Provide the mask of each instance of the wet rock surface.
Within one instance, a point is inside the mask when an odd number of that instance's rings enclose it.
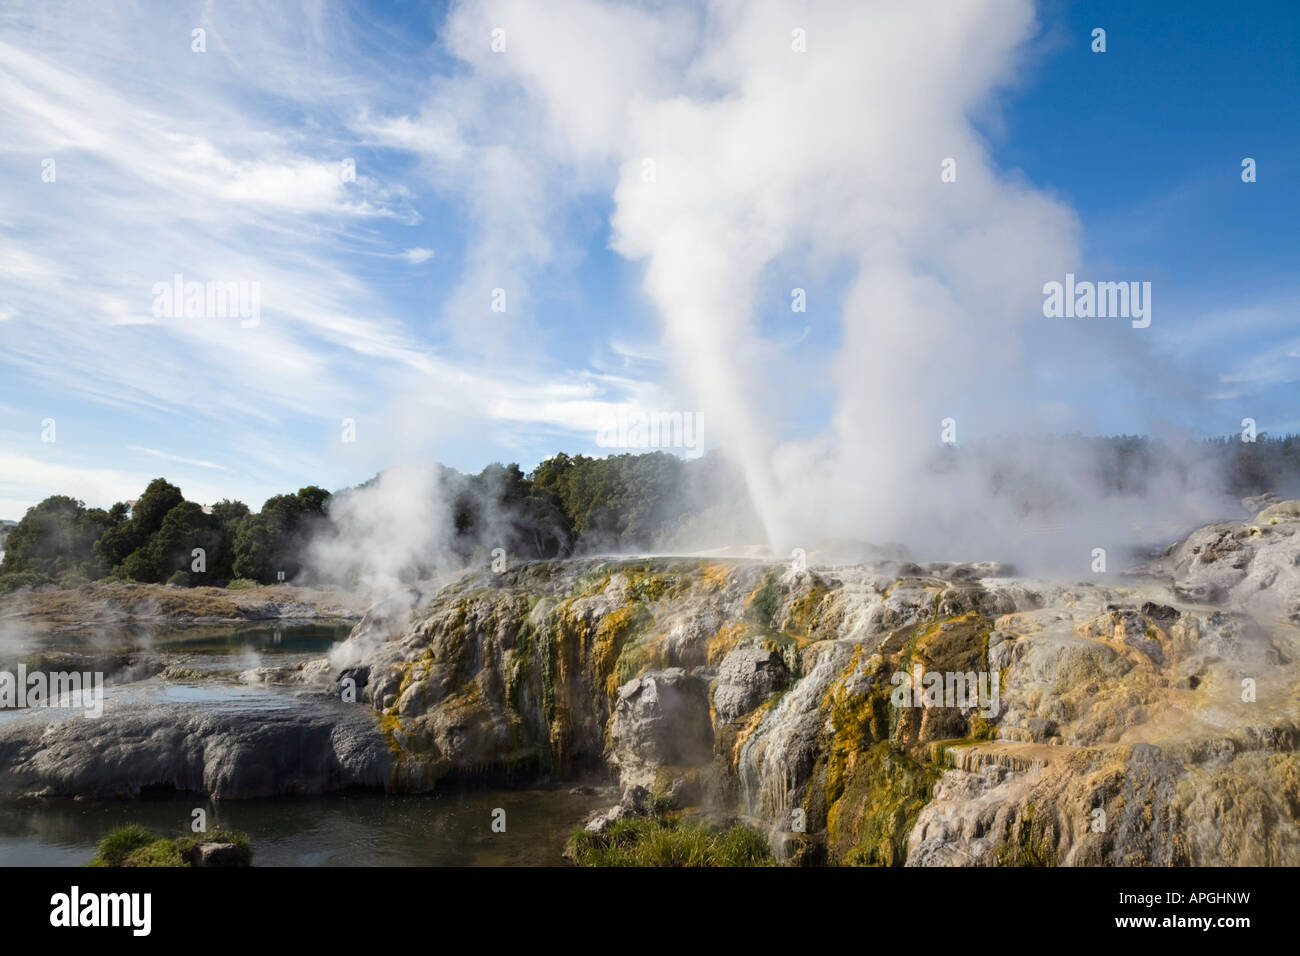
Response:
[[[723,660],[719,669],[714,696],[714,705],[718,720],[723,723],[733,722],[785,687],[789,679],[788,669],[779,655],[771,650],[759,647],[741,647],[729,653]]]
[[[356,787],[384,788],[391,769],[391,754],[371,714],[329,701],[300,700],[280,709],[200,706],[195,704],[145,705],[108,709],[100,719],[70,715],[48,722],[38,712],[0,724],[0,792],[10,796],[63,796],[119,798],[184,791],[231,799],[319,793]]]
[[[690,676],[681,667],[649,672],[620,687],[610,728],[611,762],[618,768],[621,781],[638,786],[653,785],[659,768],[666,766],[694,766],[708,763],[712,757],[713,743],[707,699],[707,684],[699,678]]]
[[[1270,501],[1256,520],[1200,528],[1129,578],[1061,582],[1013,577],[1010,567],[871,558],[863,564],[801,567],[738,559],[590,559],[522,564],[500,574],[468,573],[433,591],[374,608],[326,661],[244,675],[247,682],[296,688],[295,707],[269,715],[206,714],[189,708],[108,714],[103,721],[15,722],[0,727],[0,791],[134,795],[159,784],[231,795],[307,792],[358,785],[419,793],[449,780],[571,780],[587,769],[609,774],[624,799],[587,822],[598,830],[668,794],[676,806],[725,809],[764,826],[782,856],[798,862],[903,865],[1295,865],[1300,863],[1297,701],[1300,697],[1300,509]],[[348,687],[357,703],[339,702]]]
[[[287,585],[265,585],[235,590],[213,587],[176,587],[160,584],[113,582],[74,588],[44,587],[5,595],[2,617],[29,628],[38,626],[72,632],[131,624],[195,624],[269,622],[355,621],[361,617],[369,602],[364,594]]]

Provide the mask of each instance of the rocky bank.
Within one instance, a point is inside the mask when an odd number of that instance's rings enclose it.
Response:
[[[592,770],[610,773],[625,792],[671,793],[678,804],[739,815],[762,826],[778,855],[798,863],[925,865],[1295,865],[1300,863],[1300,666],[1300,505],[1287,501],[1254,518],[1200,529],[1129,578],[1063,583],[1020,578],[999,565],[882,561],[801,569],[761,561],[653,558],[529,563],[498,573],[468,573],[430,596],[373,608],[328,661],[245,678],[294,688],[305,707],[256,732],[170,715],[131,714],[37,726],[29,718],[0,727],[0,791],[11,793],[137,792],[158,783],[234,796],[366,786],[419,793],[451,779],[558,780]],[[941,675],[940,696],[899,701],[899,675]],[[985,684],[979,701],[952,697],[955,688]]]
[[[137,624],[193,625],[285,621],[356,621],[363,615],[369,602],[363,593],[283,585],[261,585],[240,589],[115,582],[72,588],[45,587],[21,591],[0,597],[0,626],[69,631]]]

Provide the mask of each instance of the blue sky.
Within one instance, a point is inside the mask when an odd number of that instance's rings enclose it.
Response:
[[[742,288],[745,344],[719,337],[715,361],[680,351],[691,317],[671,317],[683,270],[665,237],[679,220],[655,220],[629,195],[648,128],[670,135],[682,100],[711,109],[732,75],[761,103],[763,63],[735,66],[761,25],[810,22],[808,61],[815,64],[836,21],[818,21],[797,2],[739,14],[731,5],[501,2],[478,4],[146,4],[109,11],[98,5],[5,4],[0,28],[0,517],[14,518],[49,493],[70,493],[98,506],[136,495],[151,477],[164,474],[199,502],[237,496],[255,506],[270,495],[312,482],[336,490],[403,461],[433,459],[472,472],[497,459],[531,466],[556,451],[598,453],[593,424],[613,408],[696,409],[721,401],[757,409],[705,435],[722,446],[759,422],[768,446],[811,438],[851,404],[837,384],[856,344],[842,320],[864,257],[861,235],[873,228],[868,175],[858,235],[822,241],[820,228],[790,228],[753,256],[753,274]],[[942,398],[971,434],[1029,429],[1232,434],[1247,415],[1271,433],[1298,431],[1300,203],[1300,10],[1292,2],[1255,2],[1225,14],[1217,3],[966,3],[958,6],[993,36],[918,37],[914,68],[844,93],[846,102],[908,97],[925,82],[925,55],[946,56],[960,78],[968,44],[975,90],[959,109],[938,109],[925,135],[953,126],[997,187],[984,212],[1027,192],[1080,277],[1152,281],[1155,316],[1149,330],[1052,325],[1040,316],[1014,325],[1022,375],[1014,391],[973,371]],[[192,280],[259,282],[263,307],[255,329],[227,318],[154,316],[152,286],[179,273]],[[761,181],[720,203],[718,215],[747,217],[773,194]],[[710,145],[739,158],[732,184],[764,147],[735,135]],[[701,397],[732,358],[742,387]],[[789,288],[808,290],[808,313],[790,313]],[[491,51],[490,29],[504,23],[509,46]],[[1240,161],[1257,160],[1258,182],[1241,182]],[[1107,52],[1092,53],[1090,31],[1106,28]],[[492,289],[506,289],[506,313],[491,311]],[[1025,289],[1059,275],[1027,270]],[[356,442],[341,441],[343,419],[356,420]],[[952,260],[935,274],[961,277],[965,265]],[[205,52],[192,50],[192,29],[205,30]],[[44,160],[55,160],[55,181],[41,181]],[[42,441],[44,420],[55,420],[56,441]],[[1037,21],[1001,25],[1014,9]]]
[[[1083,44],[1063,42],[1006,111],[1007,137],[999,158],[1057,192],[1079,212],[1086,230],[1085,247],[1091,261],[1128,263],[1159,278],[1163,314],[1178,316],[1158,338],[1157,353],[1205,369],[1204,393],[1223,397],[1185,423],[1196,431],[1227,434],[1247,415],[1276,432],[1300,431],[1295,382],[1300,375],[1300,297],[1295,284],[1300,191],[1293,186],[1300,171],[1300,127],[1295,108],[1300,89],[1300,7],[1286,2],[1247,3],[1229,13],[1213,3],[1098,3],[1045,6],[1045,20],[1062,39],[1081,35],[1102,24],[1109,29],[1104,71],[1086,68],[1094,54]],[[1243,156],[1258,160],[1259,181],[1246,186],[1235,173]],[[1118,410],[1110,428],[1134,431]]]

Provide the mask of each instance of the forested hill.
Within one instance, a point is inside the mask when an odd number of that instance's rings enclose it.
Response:
[[[763,532],[739,472],[716,451],[694,460],[653,452],[596,458],[557,454],[526,475],[517,465],[492,464],[473,476],[435,465],[436,507],[448,529],[448,556],[463,563],[487,558],[496,547],[525,560],[599,551],[698,550],[763,542]],[[376,491],[377,478],[334,494],[313,485],[268,499],[255,514],[244,502],[223,500],[207,507],[185,499],[181,489],[160,477],[150,483],[132,508],[122,501],[107,509],[89,508],[74,498],[55,494],[36,505],[9,531],[0,568],[0,591],[46,584],[76,586],[102,579],[197,585],[276,581],[282,571],[286,580],[322,580],[320,569],[308,566],[309,541],[335,531],[341,504]],[[932,464],[936,470],[967,466],[988,495],[1019,495],[1032,481],[1035,460],[1072,451],[1088,462],[1090,483],[1103,494],[1142,494],[1153,480],[1208,483],[1237,498],[1271,492],[1293,497],[1300,493],[1300,437],[1211,440],[1176,449],[1144,437],[1068,437],[989,441],[939,449]],[[203,549],[202,570],[195,570],[194,549]]]
[[[738,474],[715,452],[691,461],[655,452],[598,458],[557,454],[526,476],[517,465],[492,464],[474,476],[436,465],[438,506],[445,509],[452,553],[463,563],[500,547],[516,558],[566,557],[578,550],[647,550],[654,547],[688,546],[720,520],[752,541],[762,537]],[[72,587],[102,579],[222,586],[233,581],[271,583],[283,572],[289,582],[308,572],[308,542],[331,529],[331,505],[374,488],[377,478],[334,495],[314,485],[268,499],[255,514],[244,502],[224,500],[207,507],[185,499],[181,489],[162,478],[153,479],[132,508],[122,501],[108,509],[90,508],[68,496],[54,495],[34,506],[12,530],[0,569],[0,591],[51,583]],[[193,571],[195,548],[203,550],[203,571]]]

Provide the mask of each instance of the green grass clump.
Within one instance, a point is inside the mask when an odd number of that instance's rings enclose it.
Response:
[[[250,589],[258,587],[259,583],[253,579],[243,578],[235,578],[226,585],[226,590],[239,590]]]
[[[124,866],[127,858],[133,853],[155,842],[158,838],[149,831],[138,825],[132,824],[113,830],[99,842],[96,856],[89,865],[96,866]]]
[[[674,821],[661,816],[627,818],[611,824],[603,834],[595,834],[582,829],[576,830],[570,839],[565,855],[581,866],[615,867],[622,866],[657,867],[750,867],[775,865],[766,841],[759,831],[745,825],[735,825],[720,831],[712,831],[699,821]]]
[[[767,839],[758,830],[747,826],[733,826],[719,834],[715,843],[715,865],[727,867],[742,867],[774,865]]]
[[[645,809],[646,813],[650,818],[662,822],[668,819],[675,806],[675,802],[671,793],[652,793],[646,800]]]
[[[188,835],[175,840],[161,837],[134,823],[113,830],[100,841],[96,855],[87,865],[94,867],[189,867],[189,855],[200,842],[233,843],[240,850],[235,866],[251,866],[252,852],[251,841],[246,834],[219,828],[207,833]]]
[[[166,839],[158,839],[131,852],[120,865],[126,867],[184,867],[188,865],[174,841]]]

